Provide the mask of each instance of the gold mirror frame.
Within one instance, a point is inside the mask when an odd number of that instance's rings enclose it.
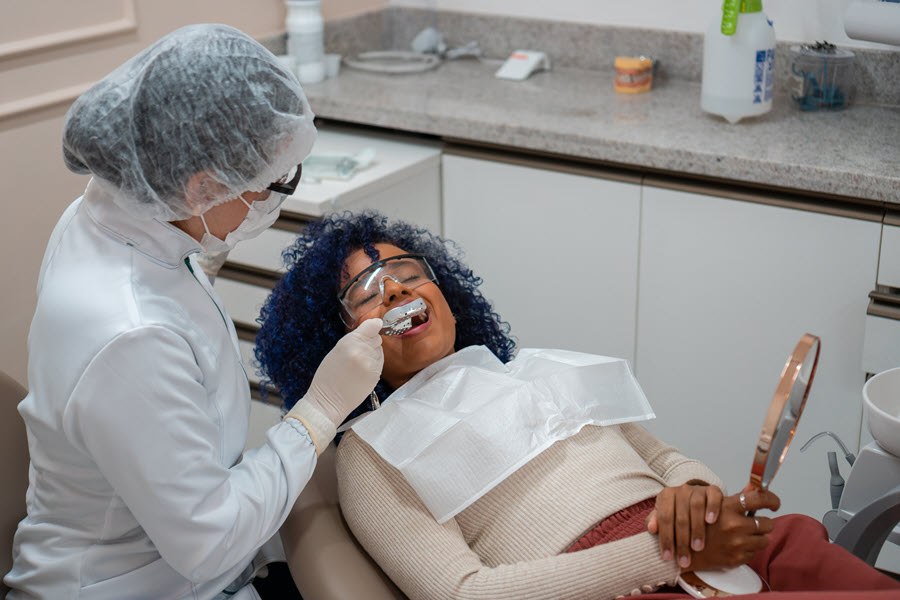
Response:
[[[806,333],[801,338],[785,365],[762,427],[751,468],[750,483],[754,488],[765,489],[773,478],[784,458],[792,440],[797,424],[802,413],[816,372],[822,341],[816,336]],[[781,433],[788,436],[782,449],[773,448],[773,444],[778,442],[779,427],[786,412],[791,408],[788,404],[797,385],[803,385],[802,394],[790,433]],[[809,360],[813,361],[805,382],[801,380],[802,370]],[[772,469],[766,480],[766,467],[770,465]],[[770,460],[777,461],[769,465]],[[772,455],[773,450],[779,454]]]

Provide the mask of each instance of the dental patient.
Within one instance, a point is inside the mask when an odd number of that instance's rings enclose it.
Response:
[[[478,289],[480,281],[461,260],[461,252],[453,243],[375,213],[343,214],[310,225],[284,256],[289,270],[263,308],[256,352],[264,372],[289,407],[306,393],[318,364],[340,338],[369,318],[384,318],[384,368],[374,396],[362,402],[338,446],[336,460],[341,510],[356,539],[408,598],[604,599],[652,593],[653,600],[690,597],[673,587],[680,572],[748,564],[783,598],[899,598],[900,584],[828,541],[822,526],[811,518],[793,514],[775,519],[745,516],[748,510],[777,509],[780,501],[773,493],[749,489],[724,497],[721,480],[702,463],[685,457],[647,432],[639,423],[653,414],[623,361],[561,351],[516,350],[508,329]],[[393,312],[407,312],[390,330]]]

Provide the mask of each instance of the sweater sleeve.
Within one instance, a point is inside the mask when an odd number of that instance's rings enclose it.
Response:
[[[623,434],[632,446],[651,468],[656,473],[664,480],[667,486],[675,487],[696,479],[719,487],[725,492],[724,482],[704,464],[696,460],[685,457],[676,448],[661,441],[641,426],[635,423],[627,423],[620,426]]]
[[[350,431],[338,448],[337,469],[341,509],[348,524],[360,543],[391,579],[413,600],[473,599],[518,600],[567,599],[610,599],[623,595],[648,592],[675,579],[678,569],[674,563],[661,561],[656,540],[647,532],[586,550],[491,567],[484,564],[467,543],[455,519],[438,524],[399,471],[388,464],[357,436]]]

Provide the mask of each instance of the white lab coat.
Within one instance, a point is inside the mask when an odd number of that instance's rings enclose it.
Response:
[[[29,393],[18,408],[27,426],[31,462],[27,517],[19,524],[14,543],[14,565],[4,582],[15,590],[8,597],[119,599],[211,599],[228,589],[231,598],[259,598],[247,583],[254,572],[251,563],[259,548],[276,534],[315,467],[316,453],[307,431],[293,418],[270,428],[265,446],[244,453],[250,408],[249,385],[241,364],[235,331],[221,301],[192,257],[201,246],[183,232],[163,221],[134,221],[92,180],[82,197],[69,207],[52,233],[38,282],[38,304],[29,335]]]

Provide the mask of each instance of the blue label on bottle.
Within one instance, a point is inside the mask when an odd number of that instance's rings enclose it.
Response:
[[[753,104],[762,103],[763,102],[763,89],[766,65],[766,50],[761,50],[756,52],[756,58],[754,72],[754,85]]]
[[[774,63],[775,55],[774,48],[766,50],[766,62],[765,85],[765,95],[764,97],[765,101],[770,101],[773,95],[774,81]]]

